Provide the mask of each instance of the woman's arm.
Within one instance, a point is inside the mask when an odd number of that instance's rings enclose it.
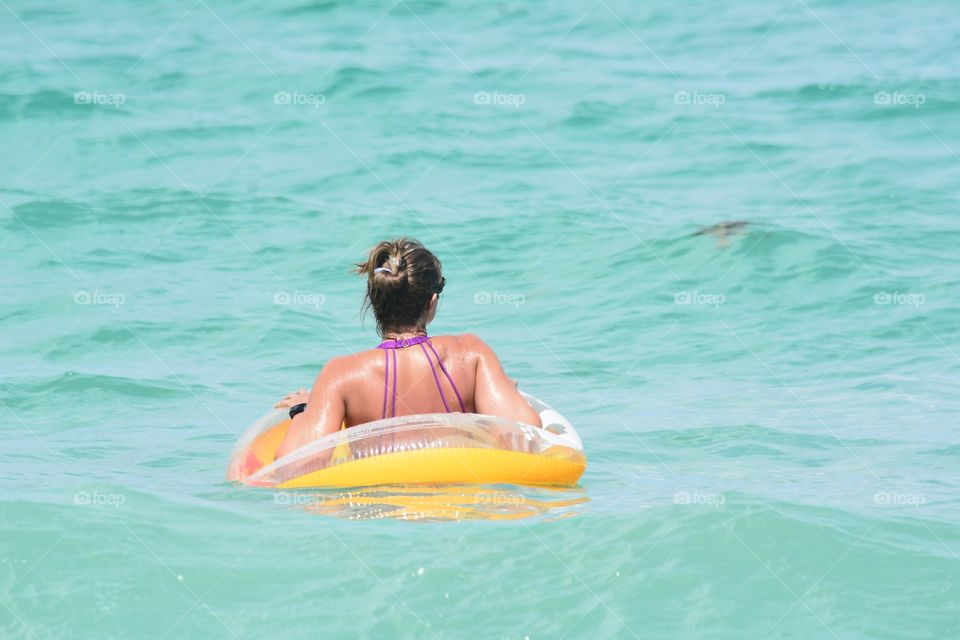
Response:
[[[295,416],[285,436],[276,451],[276,459],[317,439],[335,432],[341,428],[345,414],[345,405],[342,389],[344,382],[343,360],[337,358],[328,362],[316,379],[311,390],[305,411]]]
[[[301,403],[307,403],[309,398],[309,392],[303,389],[288,394],[275,403],[274,408],[289,408]]]
[[[468,334],[462,337],[467,341],[467,348],[477,355],[476,386],[474,402],[476,411],[482,414],[495,415],[538,427],[542,426],[539,414],[530,406],[517,389],[517,384],[507,376],[498,357],[491,348],[475,335]]]

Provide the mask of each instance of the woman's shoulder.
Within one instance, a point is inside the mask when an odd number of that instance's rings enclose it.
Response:
[[[476,334],[470,333],[465,333],[461,334],[453,334],[431,335],[430,340],[435,343],[455,344],[465,346],[471,346],[482,343],[482,341]]]
[[[368,368],[376,361],[382,361],[382,350],[375,348],[362,351],[333,357],[328,360],[322,370],[336,376],[342,376],[354,373],[358,370]]]
[[[438,345],[473,355],[483,355],[491,351],[490,347],[478,336],[472,333],[465,333],[461,334],[453,334],[447,335],[431,336],[431,341]]]
[[[491,351],[490,347],[478,336],[472,333],[465,333],[461,334],[446,334],[429,336],[431,343],[444,352],[458,352],[469,355],[481,356]],[[383,350],[375,347],[354,353],[331,358],[326,364],[325,369],[329,369],[332,373],[345,373],[375,365],[383,360]]]

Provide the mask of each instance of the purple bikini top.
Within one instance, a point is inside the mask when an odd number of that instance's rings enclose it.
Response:
[[[382,419],[387,417],[387,403],[389,384],[390,360],[389,355],[392,351],[393,371],[393,387],[391,417],[396,417],[397,372],[396,350],[413,346],[419,345],[429,363],[442,401],[446,411],[450,413],[450,408],[447,402],[434,364],[424,344],[429,347],[437,363],[453,389],[459,403],[461,412],[465,412],[465,407],[460,394],[452,378],[445,367],[427,335],[422,335],[409,338],[383,341],[377,348],[384,350],[385,362],[384,396],[383,400]]]

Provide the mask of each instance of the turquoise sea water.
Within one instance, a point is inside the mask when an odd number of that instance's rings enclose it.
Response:
[[[943,638],[960,636],[960,314],[958,6],[952,2],[557,2],[268,2],[78,3],[5,1],[0,8],[0,136],[0,270],[2,274],[0,508],[0,636],[7,638],[669,638]],[[359,317],[361,282],[346,272],[375,241],[400,234],[417,236],[443,259],[448,283],[434,333],[474,331],[497,349],[511,377],[569,417],[585,441],[590,466],[577,489],[558,491],[497,487],[423,495],[423,521],[399,519],[416,494],[278,494],[230,486],[221,478],[234,439],[281,394],[308,384],[327,358],[374,345],[373,322]],[[730,233],[693,234],[704,226],[736,219],[751,223]]]

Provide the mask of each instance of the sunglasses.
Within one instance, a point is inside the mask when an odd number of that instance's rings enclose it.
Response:
[[[446,280],[445,277],[441,277],[440,281],[434,290],[438,295],[441,294],[444,288]]]

